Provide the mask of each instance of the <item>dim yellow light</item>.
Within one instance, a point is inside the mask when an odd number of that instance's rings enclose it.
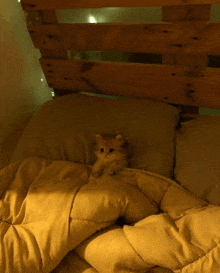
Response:
[[[96,19],[94,18],[96,17],[90,16],[89,18],[89,22],[92,23],[97,23]]]

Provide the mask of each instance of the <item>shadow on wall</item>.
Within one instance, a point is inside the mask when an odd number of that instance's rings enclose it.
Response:
[[[2,158],[3,154],[7,154],[7,158],[9,158],[11,153],[9,151],[13,145],[17,142],[15,135],[15,131],[18,132],[19,128],[23,127],[29,117],[46,101],[52,99],[51,90],[47,85],[45,78],[38,59],[40,56],[39,51],[35,49],[28,32],[23,11],[19,2],[12,0],[1,0],[0,19],[1,28],[0,29],[0,56],[1,54],[0,63],[0,147],[1,158],[0,167],[4,163]],[[10,136],[13,143],[9,142]]]

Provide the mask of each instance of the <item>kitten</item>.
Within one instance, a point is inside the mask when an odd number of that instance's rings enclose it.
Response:
[[[127,167],[128,165],[126,157],[127,157],[127,150],[125,146],[125,143],[122,136],[118,134],[115,138],[111,137],[102,137],[101,135],[97,134],[96,135],[96,139],[97,143],[95,153],[97,157],[97,161],[95,163],[93,167],[92,174],[92,176],[97,177],[101,176],[102,174],[113,175],[114,175],[119,171]]]

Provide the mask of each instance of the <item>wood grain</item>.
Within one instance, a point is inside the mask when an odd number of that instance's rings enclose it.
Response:
[[[43,57],[40,61],[49,85],[56,90],[68,90],[68,92],[77,92],[82,91],[109,95],[152,99],[168,103],[198,107],[220,108],[220,68],[207,68],[207,55],[220,55],[220,22],[208,22],[210,13],[210,4],[220,3],[220,1],[180,0],[165,1],[155,0],[138,0],[134,1],[124,0],[88,0],[81,3],[68,0],[59,1],[55,0],[22,0],[23,9],[29,10],[33,15],[28,26],[35,47],[40,48]],[[87,8],[112,7],[152,6],[163,5],[163,18],[166,22],[146,24],[135,23],[81,24],[58,24],[54,9]],[[67,60],[67,50],[92,51],[106,51],[140,53],[156,53],[163,54],[163,65],[153,65],[129,63],[99,62]],[[191,115],[195,116],[198,108],[190,108]]]
[[[64,9],[87,8],[91,8],[114,7],[136,7],[159,6],[165,6],[186,5],[190,5],[211,4],[219,4],[220,2],[219,0],[165,0],[167,1],[161,0],[119,0],[121,1],[115,0],[87,0],[83,1],[63,0],[21,0],[21,3],[24,10],[45,10],[49,9],[58,10]]]
[[[177,6],[164,6],[162,9],[162,20],[165,21],[193,21],[197,20],[208,21],[210,20],[210,17],[211,5],[207,4],[209,5],[197,5]]]
[[[66,50],[64,49],[60,49],[54,48],[50,49],[40,48],[41,53],[42,57],[58,59],[68,59],[68,55]],[[58,24],[58,20],[56,14],[57,13],[53,10],[45,10],[39,12],[41,17],[42,24],[44,25],[48,24],[52,24],[55,26],[59,25]]]
[[[40,49],[42,57],[60,59],[68,59],[68,56],[67,51],[63,50],[60,50]],[[53,10],[44,10],[40,12],[42,20],[42,24],[58,24],[58,18],[57,20],[56,12]],[[60,90],[58,90],[55,88],[53,89],[55,96],[60,93]],[[65,94],[65,93],[63,89],[62,93]],[[54,96],[53,98],[55,98]],[[72,91],[71,92],[72,94]]]
[[[199,67],[196,74],[194,68],[182,66],[162,65],[130,64],[107,62],[92,62],[68,60],[57,60],[41,58],[40,61],[49,85],[56,89],[90,92],[95,93],[110,95],[141,98],[146,98],[163,102],[184,105],[198,106],[203,107],[220,108],[220,76],[219,78],[220,69],[214,68],[203,68]]]
[[[40,48],[53,50],[57,49],[66,50],[82,50],[131,52],[154,53],[163,53],[161,52],[172,53],[203,54],[218,55],[220,52],[220,22],[206,22],[194,21],[192,22],[183,22],[151,24],[127,24],[129,23],[120,24],[53,24],[33,26],[28,27],[29,31],[34,43],[35,47]]]
[[[211,5],[192,5],[188,6],[174,6],[162,7],[162,17],[163,21],[173,22],[182,21],[190,21],[194,22],[197,21],[201,21],[205,22],[210,20]],[[175,54],[169,53],[162,54],[163,64],[182,65],[186,66],[191,67],[191,74],[196,76],[197,72],[204,70],[207,65],[207,61],[208,57],[205,53],[201,53],[198,47],[198,52],[193,54],[188,54],[184,52]],[[188,106],[182,105],[181,110],[182,121],[185,120],[189,120],[195,117],[199,114],[199,107],[193,106]],[[191,99],[195,91],[196,81],[195,82],[187,84],[189,88],[187,96],[191,96]],[[201,47],[201,44],[197,46]]]

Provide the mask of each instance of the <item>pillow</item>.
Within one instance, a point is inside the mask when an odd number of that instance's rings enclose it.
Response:
[[[142,169],[160,174],[168,177],[172,177],[173,173],[175,129],[179,119],[179,114],[178,109],[173,106],[153,101],[133,99],[123,100],[116,100],[81,94],[71,94],[45,103],[34,117],[26,128],[20,140],[11,161],[23,159],[29,157],[36,156],[56,160],[69,160],[79,163],[94,164],[96,158],[91,147],[95,140],[95,134],[122,134],[129,144],[131,150],[130,167],[135,168]]]
[[[182,126],[177,135],[176,146],[176,156],[175,179],[184,187],[191,192],[214,205],[220,205],[220,116],[199,116],[197,119],[182,123]]]
[[[10,162],[10,161],[18,142],[20,137],[21,137],[22,133],[27,125],[30,119],[30,116],[24,115],[21,117],[17,118],[16,122],[8,122],[8,125],[5,121],[4,124],[1,124],[0,137],[0,169],[2,169],[11,163]]]

